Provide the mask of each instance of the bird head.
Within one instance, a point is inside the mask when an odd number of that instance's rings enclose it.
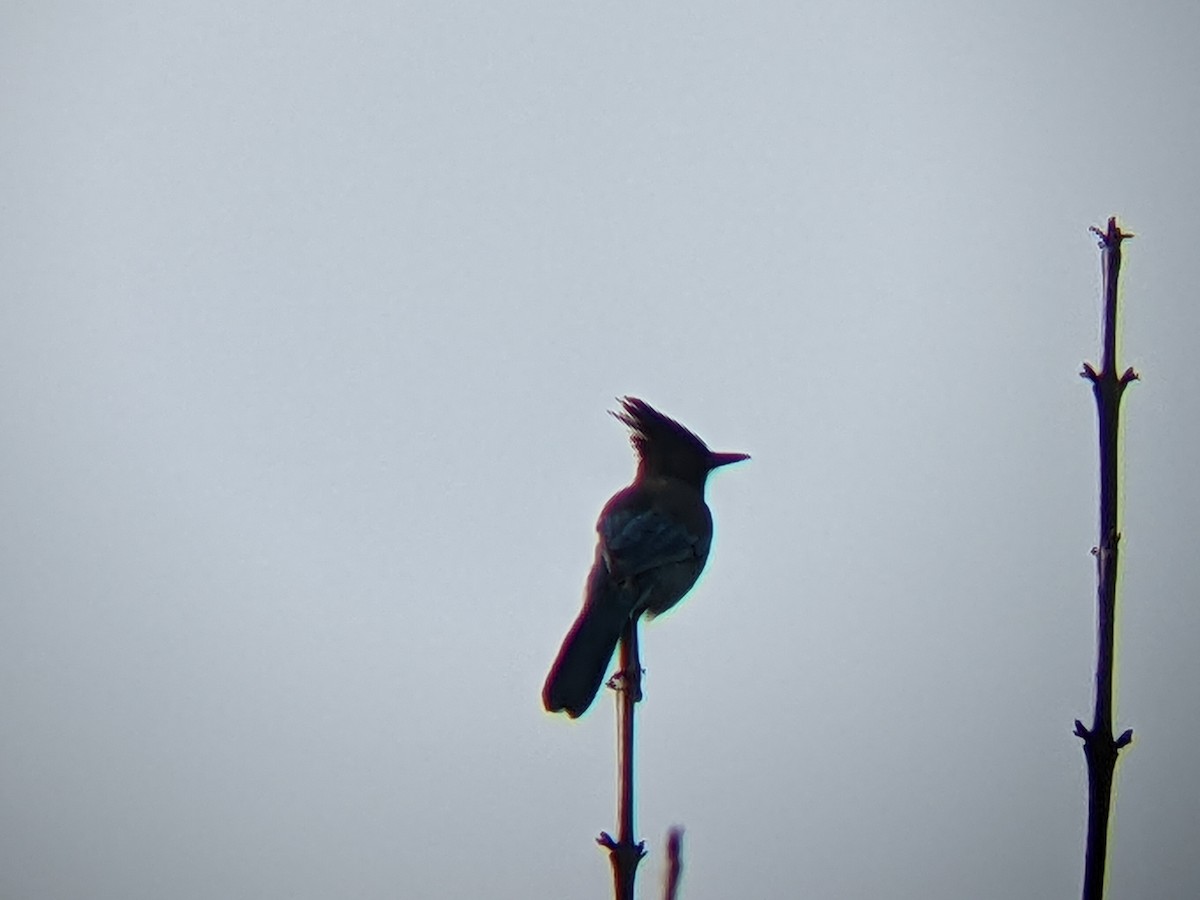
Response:
[[[699,437],[676,421],[656,410],[643,400],[628,396],[620,399],[621,409],[610,413],[630,429],[630,438],[638,458],[638,473],[640,477],[655,475],[675,477],[702,488],[709,472],[722,466],[748,459],[748,453],[712,452]]]

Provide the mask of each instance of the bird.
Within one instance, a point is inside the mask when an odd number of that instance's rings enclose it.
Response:
[[[596,526],[598,537],[594,561],[586,582],[582,608],[567,634],[546,678],[542,694],[544,709],[577,718],[591,706],[626,625],[642,615],[652,618],[675,606],[695,584],[709,556],[713,526],[711,513],[703,498],[706,479],[714,469],[750,458],[746,453],[712,452],[697,435],[637,397],[619,397],[620,410],[609,413],[630,429],[630,440],[638,460],[634,481],[614,495],[603,508]]]

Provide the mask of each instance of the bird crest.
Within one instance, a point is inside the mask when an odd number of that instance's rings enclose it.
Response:
[[[612,415],[630,429],[630,440],[639,460],[639,469],[646,473],[661,474],[672,469],[678,472],[703,476],[709,469],[710,449],[698,436],[675,420],[661,413],[639,398],[626,396],[619,399],[622,408],[618,411],[610,411]]]

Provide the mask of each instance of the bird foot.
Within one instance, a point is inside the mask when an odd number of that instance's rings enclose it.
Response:
[[[620,670],[614,673],[607,682],[607,687],[612,690],[628,692],[633,702],[640,702],[643,698],[641,687],[641,677],[646,670],[639,668],[631,671]]]

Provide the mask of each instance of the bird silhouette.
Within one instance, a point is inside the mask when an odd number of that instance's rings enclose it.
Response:
[[[659,615],[677,604],[692,587],[706,564],[712,537],[712,515],[703,497],[706,479],[713,469],[749,458],[747,454],[712,452],[697,435],[636,397],[621,398],[621,410],[610,413],[627,426],[638,461],[634,482],[614,495],[603,508],[597,524],[598,539],[594,563],[588,576],[582,609],[565,638],[543,686],[543,704],[549,712],[565,711],[572,719],[584,713],[593,702],[622,633],[631,618]]]

